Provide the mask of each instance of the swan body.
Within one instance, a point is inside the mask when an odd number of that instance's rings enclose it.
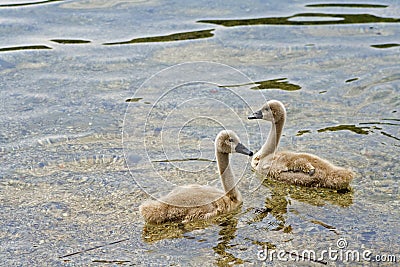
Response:
[[[162,197],[158,200],[151,200],[147,201],[140,206],[139,210],[146,222],[156,224],[173,221],[185,222],[202,219],[208,219],[215,216],[235,210],[242,202],[242,198],[240,193],[236,187],[235,180],[229,164],[229,154],[236,152],[251,156],[254,154],[240,143],[238,136],[232,131],[228,130],[223,130],[217,136],[215,142],[215,149],[218,168],[223,186],[224,190],[206,185],[202,185],[194,184],[177,187],[168,194]]]
[[[286,111],[284,106],[280,101],[274,100],[269,101],[258,111],[249,116],[248,119],[263,119],[272,122],[272,126],[268,136],[267,140],[260,150],[256,153],[252,159],[251,165],[255,171],[269,178],[287,183],[311,187],[322,187],[336,189],[344,189],[348,188],[350,183],[354,177],[354,172],[348,169],[336,166],[324,159],[322,159],[315,155],[306,153],[297,153],[288,151],[276,152],[279,143],[286,117]]]

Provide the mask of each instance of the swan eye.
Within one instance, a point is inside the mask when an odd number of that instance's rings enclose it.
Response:
[[[235,141],[231,138],[229,138],[229,142],[233,142]]]

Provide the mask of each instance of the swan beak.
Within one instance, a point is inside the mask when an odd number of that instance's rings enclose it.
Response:
[[[235,148],[235,151],[242,154],[250,156],[254,155],[253,154],[253,152],[251,151],[246,147],[242,144],[240,143],[238,143]]]
[[[249,116],[248,117],[249,120],[256,119],[262,119],[263,117],[262,111],[260,110],[255,112],[251,115]]]

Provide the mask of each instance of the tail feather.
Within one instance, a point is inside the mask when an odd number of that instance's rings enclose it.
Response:
[[[148,201],[142,204],[139,208],[139,210],[146,222],[159,224],[160,223],[164,222],[166,218],[166,209],[162,206],[166,204],[164,204],[157,201]]]
[[[352,171],[347,169],[341,168],[340,168],[330,173],[329,178],[330,179],[326,179],[325,182],[326,187],[334,189],[344,189],[348,188],[350,183],[353,179],[355,175],[356,174]]]
[[[139,210],[146,222],[150,223],[159,224],[166,222],[177,221],[184,219],[187,214],[187,209],[184,207],[173,206],[168,204],[157,201],[151,200],[152,201],[147,201],[140,206]]]

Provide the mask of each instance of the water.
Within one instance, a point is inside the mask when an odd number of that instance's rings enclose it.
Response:
[[[0,260],[6,266],[59,265],[71,266],[92,265],[112,266],[149,265],[288,265],[275,257],[272,263],[259,251],[283,250],[287,257],[291,251],[314,250],[318,256],[326,249],[372,251],[372,261],[395,255],[400,262],[399,217],[399,168],[400,124],[399,111],[400,101],[399,32],[400,6],[397,1],[358,1],[348,5],[338,1],[325,4],[315,1],[243,2],[231,3],[196,1],[167,4],[155,1],[24,1],[11,0],[0,3],[0,82],[1,88],[0,193]],[[269,128],[268,123],[248,121],[246,116],[262,105],[266,99],[279,99],[287,106],[288,118],[280,148],[315,153],[339,165],[351,167],[357,174],[348,192],[297,187],[261,180],[250,170],[248,157],[236,154],[231,158],[244,200],[241,211],[206,222],[195,222],[183,225],[174,223],[159,226],[145,225],[137,207],[149,197],[147,193],[157,196],[169,191],[173,184],[200,183],[221,186],[217,176],[212,142],[217,132],[225,127],[235,130],[247,146],[256,151],[261,146]],[[344,257],[331,261],[326,254],[323,261],[330,265],[344,262]],[[353,265],[375,265],[362,259]],[[305,266],[322,264],[305,260],[300,263]],[[337,248],[344,239],[348,245],[342,249]]]

